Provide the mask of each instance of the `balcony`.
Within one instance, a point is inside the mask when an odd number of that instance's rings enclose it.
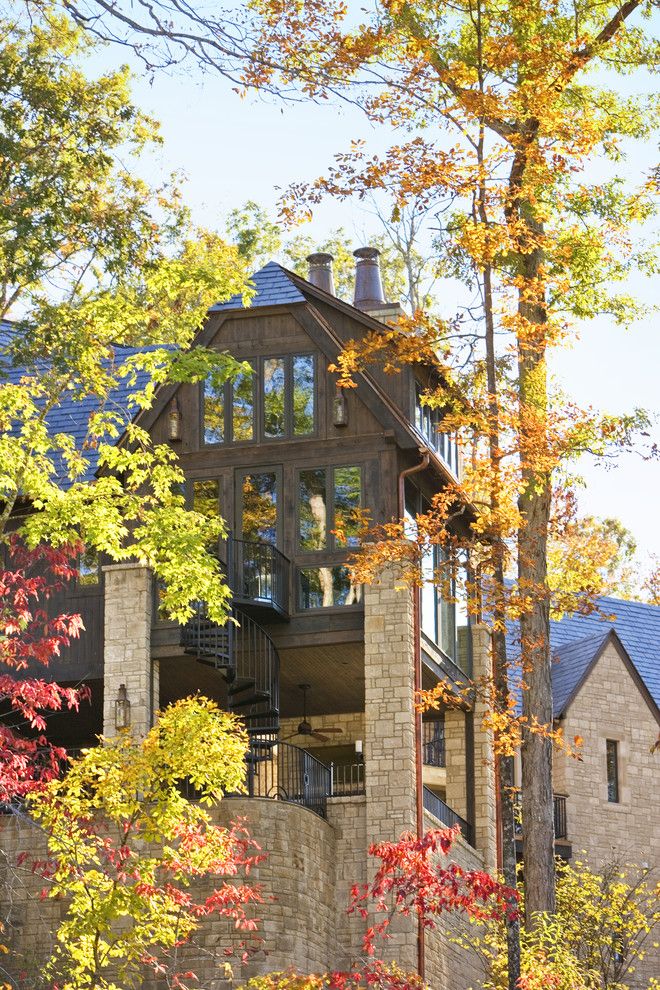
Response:
[[[291,561],[273,545],[243,540],[229,537],[226,541],[226,551],[224,564],[233,593],[234,602],[250,613],[255,613],[255,617],[263,620],[267,618],[288,618],[290,611],[289,604]]]
[[[473,829],[471,825],[451,808],[434,792],[425,786],[423,789],[423,803],[425,810],[431,814],[443,824],[448,827],[460,826],[462,836],[470,845],[474,846],[474,840]]]
[[[554,827],[556,854],[565,859],[570,859],[572,854],[572,847],[568,837],[567,814],[567,796],[562,794],[553,794]],[[521,814],[521,794],[517,790],[514,801],[515,829],[517,852],[521,856],[522,850],[523,824]]]
[[[444,768],[446,764],[444,721],[440,720],[422,722],[422,759],[425,766],[437,768]]]

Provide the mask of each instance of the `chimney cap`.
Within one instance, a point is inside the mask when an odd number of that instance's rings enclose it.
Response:
[[[362,247],[353,251],[353,256],[359,260],[376,261],[381,253],[380,250],[374,247]]]
[[[316,252],[307,256],[306,261],[311,265],[317,265],[326,266],[331,265],[334,259],[333,255],[325,252]]]

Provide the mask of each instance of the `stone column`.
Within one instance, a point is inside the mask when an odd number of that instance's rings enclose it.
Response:
[[[446,778],[446,804],[467,821],[468,815],[467,787],[466,720],[465,712],[460,709],[448,709],[444,715],[445,731]]]
[[[398,840],[402,832],[416,832],[416,789],[414,690],[414,639],[412,591],[401,586],[400,568],[390,565],[385,567],[378,582],[365,587],[365,744],[366,830],[367,842]],[[416,969],[417,937],[416,919],[398,916],[390,928],[393,938],[381,947],[388,957],[395,960],[406,970]],[[368,877],[373,878],[375,863],[369,862]]]
[[[158,706],[158,662],[152,662],[150,644],[152,616],[152,573],[146,566],[133,561],[104,567],[105,580],[104,627],[104,708],[103,731],[106,736],[115,736],[115,702],[120,685],[125,684],[131,707],[131,730],[138,736],[144,736],[153,723],[154,714]]]
[[[474,708],[474,757],[475,845],[483,856],[486,868],[492,872],[497,868],[496,802],[493,739],[492,732],[484,728],[483,721],[487,706],[484,700],[476,698]],[[485,624],[477,624],[472,627],[473,645],[473,674],[475,681],[482,677],[490,677],[492,672],[491,643],[490,631]]]

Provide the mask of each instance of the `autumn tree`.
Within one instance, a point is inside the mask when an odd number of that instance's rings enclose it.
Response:
[[[222,524],[186,510],[181,490],[183,479],[172,446],[155,444],[134,419],[151,407],[157,389],[211,375],[219,384],[241,367],[225,354],[190,346],[204,321],[209,305],[245,287],[245,270],[237,251],[214,235],[193,228],[175,183],[149,189],[132,166],[144,149],[158,142],[158,127],[131,103],[128,73],[124,68],[90,80],[77,65],[90,53],[90,40],[65,17],[48,8],[29,22],[6,19],[0,22],[1,125],[3,137],[3,166],[0,176],[0,316],[14,320],[4,324],[0,347],[0,533],[18,525],[28,545],[64,546],[79,542],[118,561],[133,556],[151,565],[164,584],[163,606],[175,617],[186,619],[192,599],[206,599],[211,614],[221,621],[226,614],[227,592],[207,544],[222,531]],[[79,411],[74,430],[53,417],[64,397]],[[27,505],[40,510],[24,515]]]

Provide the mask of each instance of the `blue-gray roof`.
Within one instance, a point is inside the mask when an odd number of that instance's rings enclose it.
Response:
[[[578,687],[613,628],[656,705],[660,708],[660,606],[608,597],[596,599],[597,610],[587,615],[575,614],[551,623],[550,635],[554,661],[552,671],[553,695],[553,709],[556,717],[560,715]],[[516,624],[511,624],[507,632],[507,649],[509,658],[515,658],[519,653],[519,633]],[[511,676],[512,690],[519,695],[520,672],[514,666]]]
[[[288,272],[275,262],[269,262],[250,278],[255,291],[250,304],[250,308],[279,305],[287,305],[307,302],[306,298],[290,278]],[[210,308],[210,312],[219,312],[244,309],[242,294],[238,293],[225,302],[216,304]]]
[[[551,624],[551,642],[554,650],[563,650],[566,645],[588,637],[603,637],[611,627],[615,629],[632,662],[656,704],[660,707],[660,607],[641,602],[623,600],[610,597],[601,597],[597,601],[599,613],[569,616]]]
[[[90,395],[78,400],[70,395],[64,395],[59,406],[50,412],[46,418],[51,434],[64,433],[74,438],[78,451],[83,451],[88,463],[86,471],[77,480],[82,482],[91,481],[94,477],[98,468],[98,452],[96,447],[85,447],[89,417],[98,407],[98,399]],[[146,374],[138,372],[136,384],[129,387],[123,379],[109,396],[105,406],[106,410],[121,414],[124,424],[128,424],[138,411],[135,406],[128,407],[130,395],[146,385],[148,378]],[[26,372],[23,368],[12,365],[2,354],[2,345],[9,342],[13,328],[11,323],[4,321],[0,326],[0,379],[10,383],[17,383]],[[115,362],[120,363],[140,349],[117,346],[115,350]],[[69,483],[63,464],[56,459],[55,466],[61,484],[66,487]]]

